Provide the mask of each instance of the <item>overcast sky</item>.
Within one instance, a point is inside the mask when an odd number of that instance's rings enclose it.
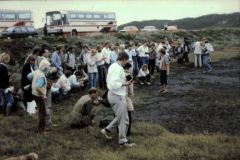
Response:
[[[132,21],[137,21],[155,19],[169,19],[171,20],[188,17],[197,17],[203,15],[214,13],[225,13],[240,12],[240,0],[33,0],[31,1],[0,1],[0,9],[15,9],[32,10],[33,12],[35,27],[42,27],[44,23],[42,21],[45,15],[45,11],[60,10],[72,10],[95,11],[111,11],[116,12],[118,25],[120,25]]]

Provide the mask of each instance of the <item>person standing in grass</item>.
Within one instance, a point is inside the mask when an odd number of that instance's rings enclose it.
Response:
[[[87,62],[88,70],[89,84],[90,88],[92,87],[96,87],[97,79],[97,72],[98,74],[97,63],[98,61],[96,55],[97,51],[96,49],[92,49],[90,54],[88,55]]]
[[[160,81],[161,85],[160,90],[161,93],[166,93],[167,91],[167,77],[169,74],[169,70],[170,66],[169,68],[170,62],[168,57],[167,57],[165,49],[162,48],[160,51],[161,55],[160,66],[159,64],[160,76]]]
[[[6,115],[7,117],[10,113],[11,108],[12,108],[14,103],[14,99],[12,94],[14,90],[14,87],[10,86],[9,76],[9,72],[8,69],[7,64],[9,64],[10,60],[10,55],[6,53],[2,53],[1,55],[0,53],[0,110],[1,110],[5,109],[5,105],[6,105]]]
[[[123,52],[119,53],[117,61],[110,66],[108,71],[107,80],[107,86],[109,90],[108,93],[108,99],[111,106],[115,115],[115,117],[111,123],[105,128],[101,130],[101,133],[108,139],[113,139],[110,135],[111,131],[116,125],[118,126],[119,140],[119,145],[121,146],[128,147],[132,147],[136,144],[130,142],[127,138],[126,136],[128,128],[129,122],[128,111],[127,107],[126,94],[127,94],[126,89],[127,86],[131,85],[132,81],[126,81],[126,78],[123,66],[125,66],[128,62],[129,57],[127,53]]]
[[[128,113],[129,120],[129,124],[127,134],[127,136],[130,136],[131,132],[132,118],[132,114],[134,110],[134,105],[133,107],[132,99],[130,99],[134,96],[133,85],[135,83],[131,83],[128,87],[127,85],[127,93],[126,98]],[[129,81],[133,80],[133,78],[130,72],[130,69],[132,65],[129,63],[127,63],[124,67],[125,72],[126,76],[126,80]]]
[[[39,69],[33,72],[28,75],[28,79],[32,80],[32,93],[36,102],[38,110],[38,115],[39,119],[38,126],[38,131],[39,133],[43,133],[45,131],[46,121],[46,108],[45,101],[47,98],[47,81],[46,77],[50,72],[50,63],[46,60],[42,60],[39,65]]]
[[[195,63],[195,67],[202,67],[202,56],[201,58],[202,52],[202,43],[200,41],[196,41],[194,45],[194,55]]]
[[[212,70],[212,68],[209,62],[209,57],[210,53],[214,51],[213,47],[212,46],[208,41],[209,40],[205,40],[205,42],[203,50],[203,61],[204,73],[211,72]]]

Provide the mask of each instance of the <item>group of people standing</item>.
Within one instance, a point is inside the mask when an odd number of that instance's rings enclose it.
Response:
[[[154,76],[155,69],[160,73],[160,84],[161,82],[160,92],[163,94],[167,93],[167,80],[170,70],[170,63],[172,54],[174,59],[177,58],[179,63],[189,62],[188,54],[193,47],[185,37],[183,42],[173,41],[170,44],[166,38],[159,43],[149,42],[128,42],[124,44],[120,44],[102,43],[91,49],[86,45],[81,48],[81,52],[79,56],[76,55],[75,47],[67,47],[63,45],[56,46],[55,50],[51,55],[48,47],[44,45],[40,48],[36,47],[26,59],[23,66],[21,81],[21,89],[23,93],[23,104],[27,109],[29,102],[35,101],[37,106],[39,119],[38,126],[38,132],[43,133],[47,125],[54,125],[51,120],[51,115],[52,99],[55,100],[60,97],[67,95],[70,91],[76,88],[84,89],[88,87],[88,94],[80,98],[74,107],[70,115],[70,125],[73,127],[85,127],[93,124],[93,120],[95,116],[94,109],[94,105],[104,104],[111,105],[115,118],[100,132],[108,139],[112,139],[111,135],[111,130],[117,126],[119,137],[119,144],[122,146],[131,147],[135,145],[127,139],[127,135],[130,135],[132,116],[131,114],[134,109],[132,99],[134,94],[133,89],[133,84],[138,80],[140,85],[151,85],[151,80]],[[6,115],[9,115],[11,109],[14,103],[14,99],[12,95],[14,91],[14,87],[10,85],[9,74],[7,67],[11,57],[5,52],[0,55],[0,94],[1,110],[6,106]],[[209,53],[213,51],[213,48],[205,38],[204,41],[194,43],[195,66],[201,66],[202,57],[204,66],[206,73],[212,70],[208,60]],[[105,91],[106,103],[99,97],[98,88]]]

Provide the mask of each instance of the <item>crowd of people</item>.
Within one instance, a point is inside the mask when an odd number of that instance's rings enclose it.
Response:
[[[140,85],[150,85],[156,71],[160,72],[160,91],[163,95],[167,93],[168,77],[170,70],[170,62],[175,61],[181,64],[189,62],[189,53],[193,50],[195,62],[195,67],[200,67],[204,66],[204,72],[211,72],[212,68],[209,62],[209,54],[214,51],[212,45],[205,39],[196,42],[192,45],[187,38],[169,41],[166,37],[160,43],[150,42],[127,42],[123,44],[101,43],[90,49],[86,44],[81,48],[81,52],[78,57],[74,46],[67,47],[63,45],[56,46],[55,51],[50,53],[48,46],[44,45],[33,49],[32,53],[27,56],[22,69],[21,83],[20,92],[16,91],[16,86],[11,85],[9,78],[9,73],[7,65],[10,60],[10,55],[6,53],[0,54],[0,110],[7,116],[9,115],[13,106],[17,102],[22,109],[27,111],[28,107],[32,107],[34,101],[38,112],[38,132],[43,133],[47,128],[52,126],[51,114],[52,102],[56,103],[73,90],[81,91],[88,88],[88,94],[81,97],[75,105],[71,113],[69,122],[71,127],[85,127],[93,125],[95,115],[94,108],[101,103],[107,106],[111,106],[114,113],[114,119],[100,131],[108,139],[112,139],[111,134],[111,130],[117,126],[119,137],[119,144],[122,146],[131,147],[135,145],[127,139],[131,132],[131,124],[132,118],[131,114],[134,109],[132,98],[134,94],[133,87],[134,83],[138,81]],[[103,99],[99,96],[99,89],[105,92]]]

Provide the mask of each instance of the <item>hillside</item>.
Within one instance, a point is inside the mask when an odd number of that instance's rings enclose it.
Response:
[[[156,26],[156,27],[160,29],[163,28],[164,23],[167,22],[169,26],[170,25],[177,25],[179,29],[192,29],[190,30],[197,29],[209,28],[222,27],[240,27],[240,12],[235,12],[237,13],[227,14],[214,14],[206,15],[195,18],[185,18],[177,20],[151,20],[139,21],[135,21],[121,25],[118,28],[119,30],[123,28],[125,26],[133,25],[136,26],[141,29],[142,28],[145,26],[150,25]]]

